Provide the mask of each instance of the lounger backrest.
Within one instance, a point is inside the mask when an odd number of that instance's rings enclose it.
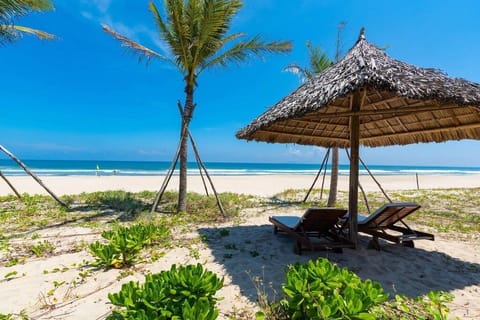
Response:
[[[379,228],[391,226],[397,222],[403,219],[410,214],[420,208],[420,205],[413,203],[392,203],[384,205],[378,209],[365,219],[359,222],[359,226],[370,228]]]
[[[303,231],[314,231],[325,232],[332,228],[338,221],[340,217],[346,214],[347,210],[343,209],[333,208],[309,208],[304,214],[301,222],[297,228]]]

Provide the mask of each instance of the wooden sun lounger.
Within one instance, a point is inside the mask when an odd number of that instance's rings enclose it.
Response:
[[[303,248],[311,250],[334,250],[337,252],[342,252],[342,248],[353,248],[353,245],[338,232],[338,223],[340,218],[346,214],[347,210],[334,208],[308,208],[302,217],[294,216],[273,216],[268,219],[274,226],[274,233],[283,232],[287,234],[295,239],[294,250],[295,253],[301,254]],[[327,241],[321,241],[322,238]]]
[[[358,216],[358,231],[364,233],[372,235],[373,239],[369,244],[369,248],[374,248],[379,249],[380,247],[378,240],[380,238],[409,247],[414,247],[413,241],[422,239],[433,240],[435,235],[411,229],[403,220],[406,217],[420,208],[420,205],[413,203],[390,203],[384,205],[367,217],[362,216]]]

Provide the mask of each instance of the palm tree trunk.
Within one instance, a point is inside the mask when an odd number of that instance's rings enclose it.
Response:
[[[194,108],[193,99],[194,94],[194,90],[193,86],[187,85],[185,89],[186,97],[185,103],[185,107],[182,116],[182,122],[180,140],[181,138],[180,151],[180,164],[179,187],[179,194],[177,208],[177,212],[185,212],[187,209],[187,176],[188,146],[188,130]]]
[[[332,151],[332,160],[330,187],[329,196],[327,204],[328,207],[333,207],[336,203],[338,182],[339,160],[339,152],[338,147],[334,147]]]

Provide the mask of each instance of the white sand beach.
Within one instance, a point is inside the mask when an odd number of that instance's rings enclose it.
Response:
[[[86,192],[113,190],[121,190],[135,192],[148,190],[155,191],[159,189],[163,182],[163,176],[43,176],[39,177],[53,193],[59,195],[75,194]],[[263,196],[270,196],[288,189],[308,189],[313,183],[315,176],[311,175],[254,175],[250,176],[211,176],[217,192],[229,192],[249,194]],[[420,189],[445,188],[462,188],[480,187],[480,175],[419,175],[418,180]],[[377,180],[385,190],[404,190],[417,188],[417,181],[415,175],[375,176]],[[48,194],[33,178],[28,176],[7,177],[19,193],[38,194]],[[204,187],[200,176],[189,176],[188,181],[188,190],[194,192],[205,194]],[[360,176],[360,182],[365,191],[379,191],[378,186],[370,176]],[[348,191],[348,176],[339,176],[338,189]],[[3,180],[0,184],[0,195],[14,194]],[[178,190],[178,177],[173,176],[166,190]],[[315,188],[321,188],[321,176],[315,184]],[[325,187],[329,187],[329,178],[326,176]]]
[[[24,309],[31,319],[104,319],[111,311],[112,307],[106,294],[119,291],[122,283],[132,280],[143,282],[145,273],[169,269],[172,264],[201,264],[225,278],[225,285],[217,294],[224,299],[217,304],[221,312],[219,319],[228,319],[235,311],[239,314],[246,312],[250,316],[241,319],[251,319],[256,307],[257,294],[253,279],[262,278],[265,289],[274,297],[273,290],[280,294],[287,266],[298,261],[303,262],[325,256],[342,267],[346,267],[360,276],[380,282],[388,292],[419,296],[433,290],[449,291],[456,296],[449,306],[453,315],[465,319],[480,319],[480,240],[478,236],[468,240],[452,238],[447,234],[435,234],[435,241],[416,241],[414,249],[383,242],[381,251],[367,249],[368,236],[361,235],[359,249],[344,249],[344,253],[333,253],[328,251],[306,252],[302,256],[294,254],[292,240],[286,236],[274,235],[267,218],[272,215],[301,215],[304,210],[288,208],[284,210],[263,207],[246,210],[243,220],[213,225],[201,226],[196,230],[174,235],[175,238],[193,239],[203,236],[210,238],[208,242],[197,242],[190,247],[178,247],[164,250],[165,255],[155,262],[136,265],[129,276],[121,276],[122,270],[91,270],[79,267],[82,263],[93,259],[86,249],[78,252],[71,252],[70,248],[99,239],[99,233],[85,227],[58,226],[36,230],[37,241],[47,240],[55,244],[54,255],[42,258],[30,258],[26,261],[10,267],[5,266],[5,260],[0,260],[0,313],[19,313]],[[94,177],[41,177],[42,181],[58,195],[105,190],[125,190],[130,191],[157,190],[163,181],[160,177]],[[214,181],[218,192],[233,192],[269,196],[289,188],[307,189],[313,181],[313,176],[214,176]],[[419,176],[420,188],[439,188],[480,187],[480,176]],[[384,188],[389,190],[416,189],[415,176],[377,177]],[[30,177],[15,177],[10,179],[20,192],[45,193]],[[190,177],[190,191],[203,192],[200,177]],[[362,176],[361,182],[366,190],[378,190],[374,182]],[[346,189],[348,177],[341,177],[339,188]],[[4,195],[10,193],[4,182],[0,187],[0,194]],[[230,235],[224,237],[218,236],[220,228],[228,230]],[[19,242],[33,241],[27,237],[11,240]],[[176,189],[176,179],[172,179],[169,189]],[[7,278],[3,276],[13,271],[17,272],[15,276]]]

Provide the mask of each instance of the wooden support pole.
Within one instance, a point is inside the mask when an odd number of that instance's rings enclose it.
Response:
[[[47,191],[58,203],[65,207],[69,206],[61,200],[47,187],[43,183],[36,175],[31,172],[25,164],[9,151],[4,147],[5,146],[0,145],[0,150],[7,154],[10,158],[14,160],[19,166],[23,168],[25,172],[29,175]]]
[[[1,171],[0,172],[0,176],[7,184],[9,186],[19,199],[21,199],[21,195],[19,193],[6,177],[5,177]]]
[[[359,159],[360,161],[365,169],[366,169],[370,176],[372,178],[389,202],[391,203],[393,202],[376,178],[374,176],[366,165],[360,157]]]
[[[208,192],[207,187],[202,174],[202,168],[207,178],[210,183],[216,199],[217,203],[222,214],[225,218],[226,215],[213,183],[208,173],[206,168],[201,159],[197,148],[192,136],[190,132],[185,128],[183,132],[177,148],[176,154],[172,162],[171,166],[157,195],[151,210],[152,215],[155,212],[166,188],[174,171],[180,155],[181,142],[184,135],[188,135],[192,144],[193,149],[195,153],[196,159],[199,166],[200,173],[208,196]],[[183,108],[180,102],[178,102],[177,105],[183,120]]]
[[[152,214],[156,211],[165,191],[172,176],[179,158],[180,152],[181,142],[181,138],[180,140],[177,149],[176,153],[163,182],[161,187],[159,191],[158,191],[151,210],[151,214]]]
[[[326,175],[328,161],[329,155],[326,159],[326,160],[323,172],[321,188],[320,197],[321,200],[323,197],[324,187],[325,183]]]
[[[322,171],[324,166],[327,162],[329,157],[330,148],[328,148],[323,160],[321,164],[321,166],[311,186],[307,192],[306,196],[304,197],[303,202],[306,202],[317,181]]]
[[[192,147],[197,157],[197,159],[207,178],[210,183],[212,189],[216,199],[217,204],[223,216],[223,217],[227,217],[225,212],[222,204],[214,186],[213,182],[210,177],[204,164],[200,157],[198,150],[192,136],[190,132],[188,132],[191,141]]]
[[[359,173],[359,163],[360,129],[360,117],[358,113],[361,108],[362,100],[361,92],[357,91],[353,94],[351,101],[351,110],[353,114],[350,117],[350,146],[351,150],[349,184],[349,237],[355,248],[358,246],[358,195]]]
[[[206,183],[205,178],[202,172],[202,168],[200,164],[198,163],[202,160],[200,158],[196,157],[197,164],[199,171],[199,172],[205,192],[208,198],[210,196],[209,193],[208,188]]]
[[[366,193],[362,186],[360,182],[359,181],[358,186],[361,191],[368,213],[369,215],[371,212],[371,210],[368,201],[368,197],[367,199]],[[346,150],[347,156],[350,160],[350,155],[348,151],[349,150]],[[359,160],[363,163],[360,157]]]
[[[207,197],[209,196],[208,188],[204,177],[202,172],[201,159],[199,156],[199,155],[196,151],[195,153],[194,151],[196,160],[203,186],[206,193]],[[192,145],[193,147],[194,142],[192,137],[190,133],[189,134]]]

